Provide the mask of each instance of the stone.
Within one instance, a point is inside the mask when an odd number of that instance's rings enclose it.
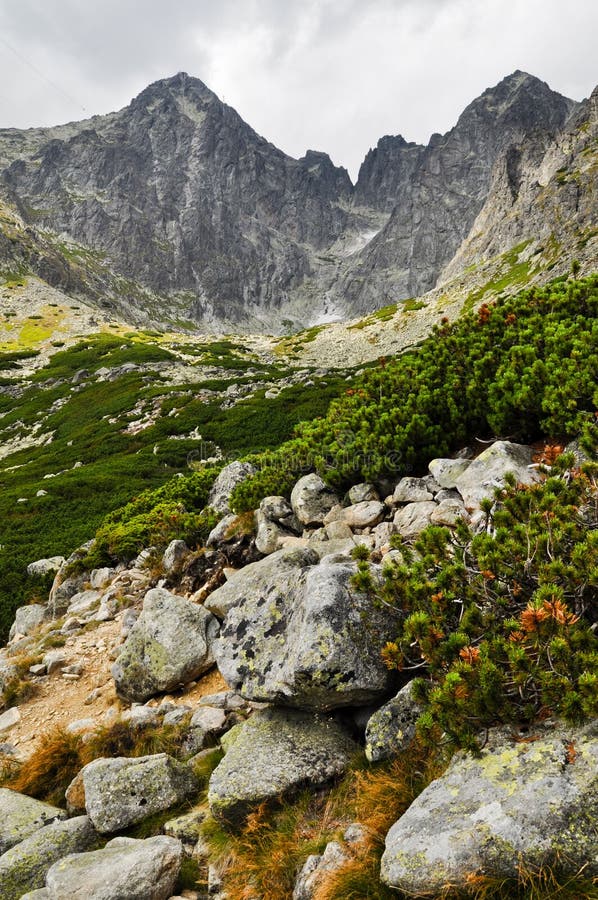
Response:
[[[180,840],[186,844],[196,844],[201,835],[201,829],[207,814],[205,808],[202,807],[183,814],[167,821],[163,826],[164,834]]]
[[[194,729],[200,729],[206,734],[219,734],[226,728],[227,714],[224,709],[206,706],[196,709],[191,718],[190,727]]]
[[[32,577],[43,577],[52,573],[56,573],[65,562],[65,558],[61,556],[52,557],[38,560],[31,563],[27,566],[27,574]]]
[[[259,509],[255,513],[256,532],[255,541],[255,545],[261,554],[268,555],[273,553],[281,548],[281,543],[285,533],[275,522],[271,520]]]
[[[372,533],[375,541],[374,545],[375,549],[389,548],[391,537],[398,531],[394,522],[383,521],[373,529]]]
[[[5,788],[0,788],[0,809],[2,814],[0,818],[0,854],[6,853],[10,848],[24,840],[39,829],[58,819],[66,818],[66,811]]]
[[[10,629],[9,636],[9,642],[17,635],[27,636],[36,630],[44,621],[46,614],[46,607],[40,604],[32,604],[17,608],[15,615],[15,619]]]
[[[66,611],[67,615],[84,617],[88,613],[96,609],[99,604],[102,595],[100,591],[94,590],[85,590],[72,596]]]
[[[415,727],[417,719],[421,713],[421,707],[413,698],[412,683],[410,682],[400,690],[396,696],[371,715],[368,721],[365,734],[366,744],[365,752],[368,761],[373,762],[392,758],[407,747],[415,735]]]
[[[85,801],[85,792],[83,780],[83,772],[81,769],[71,782],[66,790],[65,795],[66,806],[69,816],[74,816],[86,814]]]
[[[86,579],[85,573],[75,576],[65,577],[63,571],[69,562],[67,559],[56,575],[51,589],[49,594],[48,605],[48,614],[50,618],[58,618],[64,614],[72,597],[85,589]]]
[[[17,707],[13,707],[0,714],[0,734],[7,732],[18,724],[21,718],[19,709]]]
[[[219,513],[228,515],[231,511],[230,504],[230,497],[233,491],[236,487],[256,474],[256,469],[251,463],[235,461],[223,468],[217,477],[210,492],[207,505]]]
[[[35,890],[22,895],[21,900],[50,900],[50,896],[46,888],[40,888],[42,889]]]
[[[529,743],[504,743],[482,751],[479,758],[459,752],[453,759],[446,773],[427,787],[389,831],[381,866],[381,878],[385,884],[409,894],[430,893],[441,890],[447,883],[465,890],[472,875],[482,875],[494,878],[516,877],[520,867],[527,871],[554,866],[572,875],[583,869],[586,879],[598,875],[598,837],[595,826],[595,812],[598,799],[598,738],[595,725],[585,730],[567,728]]]
[[[359,528],[363,528],[376,525],[383,517],[385,510],[384,504],[376,500],[361,502],[343,509],[341,521],[348,525],[352,529]]]
[[[352,486],[349,490],[347,496],[350,504],[354,505],[362,502],[371,501],[379,501],[380,497],[374,485],[367,483],[362,483]]]
[[[393,493],[392,500],[395,505],[401,503],[412,503],[432,500],[433,496],[432,492],[428,490],[428,487],[424,478],[408,477],[404,477],[398,482]]]
[[[326,515],[333,507],[339,503],[338,497],[318,475],[311,473],[299,479],[293,488],[291,495],[291,503],[294,513],[299,521],[304,525],[318,525],[322,524]]]
[[[33,676],[40,677],[46,675],[46,668],[44,664],[40,663],[41,664],[36,664],[30,667],[29,670],[30,674],[35,675]]]
[[[116,571],[114,568],[106,567],[92,570],[90,574],[90,580],[91,588],[97,590],[101,590],[106,588],[116,576]]]
[[[172,540],[168,545],[162,557],[162,564],[165,575],[173,575],[179,571],[185,559],[189,554],[189,549],[184,541],[180,540]]]
[[[328,540],[335,541],[341,540],[344,541],[353,540],[353,535],[350,526],[343,521],[333,521],[325,525],[325,530]]]
[[[170,836],[161,835],[143,840],[121,837],[109,841],[103,849],[68,856],[53,865],[48,872],[46,883],[49,900],[126,900],[168,900],[172,895],[180,870],[183,854],[181,842]]]
[[[228,744],[226,755],[211,775],[208,791],[208,801],[212,814],[218,819],[234,826],[241,824],[249,812],[265,801],[288,795],[306,786],[313,789],[342,774],[346,769],[358,747],[333,719],[303,712],[270,708],[255,712],[251,718],[239,728],[235,740]]]
[[[205,609],[160,587],[146,593],[141,614],[133,626],[111,670],[118,694],[129,701],[144,701],[157,694],[167,692],[193,680],[213,666],[214,660],[212,647],[219,630],[218,621]]]
[[[82,769],[86,808],[87,813],[97,831],[106,834],[123,829],[154,814],[168,809],[193,796],[198,791],[198,781],[190,768],[164,753],[134,758],[102,758],[94,760]]]
[[[496,441],[479,455],[456,480],[456,487],[463,499],[467,511],[475,510],[484,498],[493,498],[495,489],[505,485],[505,475],[509,472],[513,474],[517,483],[529,485],[539,480],[538,471],[531,467],[533,452],[530,447],[505,441]]]
[[[67,663],[67,658],[65,653],[59,650],[51,650],[46,653],[43,658],[42,661],[48,675],[61,670]]]
[[[458,478],[467,470],[472,460],[466,459],[435,458],[430,462],[428,468],[430,473],[441,488],[446,489],[454,489]]]
[[[386,611],[377,607],[369,596],[356,591],[350,582],[357,568],[351,560],[343,560],[292,571],[292,577],[283,582],[275,570],[271,572],[271,580],[265,580],[244,593],[242,602],[230,608],[215,648],[215,654],[220,672],[231,688],[247,699],[319,710],[374,702],[386,696],[394,679],[382,662],[381,651],[384,644],[393,637],[397,625]]]
[[[315,890],[325,874],[341,868],[348,859],[347,854],[340,843],[332,841],[327,844],[322,855],[310,855],[307,859],[296,880],[291,900],[313,900]]]
[[[432,501],[423,501],[410,503],[396,511],[393,521],[398,533],[405,539],[414,538],[418,536],[430,523],[431,516],[437,510],[437,504]]]
[[[86,815],[64,821],[56,821],[39,829],[20,843],[14,846],[0,857],[0,897],[4,900],[17,900],[27,891],[43,888],[48,870],[53,863],[69,854],[96,848],[100,845],[100,838]]]
[[[209,534],[206,543],[206,548],[216,547],[230,539],[230,532],[239,518],[233,513],[224,516],[212,530]]]
[[[278,522],[293,515],[293,510],[291,504],[283,496],[270,496],[263,499],[260,503],[259,509],[267,519],[273,522]]]
[[[436,510],[433,511],[430,517],[430,522],[434,524],[454,527],[460,519],[470,519],[462,501],[450,499],[446,499],[438,503]]]
[[[291,548],[280,550],[264,559],[246,566],[232,573],[226,583],[211,593],[204,603],[204,608],[223,620],[234,606],[247,602],[251,597],[265,590],[277,590],[283,593],[295,582],[304,567],[317,563],[319,558],[313,550],[301,548]]]
[[[229,711],[235,711],[243,708],[247,705],[245,700],[238,694],[232,691],[225,691],[214,694],[202,696],[197,703],[200,707],[205,706],[212,707]]]

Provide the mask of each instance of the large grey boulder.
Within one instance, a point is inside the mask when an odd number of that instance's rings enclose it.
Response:
[[[15,619],[11,627],[9,634],[9,642],[17,635],[26,636],[30,634],[43,623],[46,613],[46,607],[40,604],[32,604],[24,606],[18,608],[15,613]]]
[[[493,498],[495,488],[504,486],[506,473],[512,473],[518,483],[529,485],[537,481],[539,477],[537,470],[531,467],[533,451],[530,447],[505,441],[497,441],[480,454],[455,481],[455,485],[462,497],[466,508],[471,511],[479,507],[481,500],[485,498]]]
[[[338,707],[374,702],[387,695],[394,678],[382,662],[381,649],[396,631],[396,622],[368,596],[357,591],[350,582],[357,568],[351,560],[336,561],[332,557],[330,562],[293,571],[283,584],[276,575],[272,581],[263,581],[257,588],[243,593],[243,601],[230,609],[214,649],[219,670],[231,688],[248,699],[271,702],[306,709],[326,710]]]
[[[340,520],[351,528],[363,528],[376,525],[382,519],[385,512],[384,504],[376,500],[369,500],[360,502],[342,509],[340,516]]]
[[[161,692],[166,692],[195,679],[214,664],[212,647],[219,630],[218,622],[206,609],[158,587],[146,594],[141,615],[132,628],[120,654],[112,667],[112,672],[118,694],[131,701],[144,701]]]
[[[428,501],[433,500],[433,494],[428,488],[427,479],[408,476],[401,479],[396,486],[392,496],[392,500],[394,504],[403,503],[410,503]]]
[[[142,840],[120,837],[112,840],[101,850],[70,855],[54,864],[48,873],[46,883],[49,900],[167,900],[172,896],[181,865],[183,853],[182,842],[172,837],[162,835]]]
[[[228,514],[231,512],[230,503],[230,498],[233,491],[238,485],[247,480],[256,474],[256,468],[251,464],[246,462],[234,461],[222,469],[215,481],[210,492],[207,505],[211,507],[217,512],[223,514]]]
[[[339,503],[339,499],[329,486],[318,475],[311,473],[299,479],[293,488],[291,495],[291,503],[294,513],[299,521],[304,525],[322,524],[326,515],[333,507]]]
[[[134,758],[100,758],[86,765],[82,770],[86,810],[96,830],[103,834],[114,832],[140,821],[156,813],[169,809],[194,795],[198,789],[197,780],[189,766],[178,762],[166,753]]]
[[[162,562],[163,570],[166,575],[172,575],[179,571],[185,558],[189,555],[189,549],[184,541],[180,540],[172,540],[168,545],[163,555]]]
[[[398,533],[404,538],[408,539],[417,537],[430,523],[431,517],[435,512],[437,508],[437,504],[432,501],[416,501],[408,504],[397,511],[394,516],[393,522]]]
[[[462,475],[471,464],[471,460],[467,459],[436,458],[431,461],[428,467],[430,473],[442,489],[454,489],[458,478]]]
[[[306,786],[312,788],[325,783],[344,772],[352,756],[359,748],[334,720],[303,712],[270,708],[256,712],[244,725],[240,726],[234,736],[229,732],[225,756],[213,772],[209,783],[208,800],[213,816],[234,825],[240,824],[249,812],[261,803],[295,791]]]
[[[226,583],[211,593],[204,603],[204,607],[222,620],[234,606],[247,603],[256,595],[285,595],[305,567],[316,564],[320,558],[314,550],[303,548],[290,548],[280,550],[257,562],[248,565],[231,575]]]
[[[406,748],[415,735],[415,727],[417,719],[422,711],[419,705],[413,698],[412,682],[410,682],[399,691],[397,695],[372,714],[368,721],[366,728],[366,757],[371,763],[391,758]]]
[[[61,556],[53,556],[55,557],[46,558],[35,561],[27,565],[27,575],[34,577],[43,577],[52,573],[56,573],[65,562],[65,558]]]
[[[449,883],[457,888],[465,888],[470,876],[479,874],[499,878],[516,876],[520,866],[527,870],[557,865],[567,873],[575,874],[583,868],[585,877],[598,876],[598,836],[595,820],[598,797],[598,737],[595,727],[593,732],[568,729],[529,743],[506,743],[484,751],[478,759],[460,752],[455,756],[446,773],[427,787],[389,831],[381,868],[383,883],[409,894],[433,893]]]
[[[14,791],[0,787],[0,854],[3,854],[16,844],[24,840],[39,829],[58,819],[66,818],[66,811]]]
[[[100,838],[86,815],[64,821],[56,821],[38,830],[23,841],[10,849],[0,857],[0,897],[4,900],[17,900],[27,891],[43,888],[48,870],[52,864],[68,854],[92,849],[100,845]]]

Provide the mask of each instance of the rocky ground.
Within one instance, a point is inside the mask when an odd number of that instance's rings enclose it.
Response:
[[[34,695],[7,708],[0,718],[5,762],[33,760],[44,732],[59,725],[88,742],[99,730],[123,721],[132,732],[159,725],[181,729],[177,757],[160,752],[135,758],[99,758],[84,765],[58,808],[0,789],[2,804],[13,812],[0,823],[0,884],[3,896],[58,900],[85,897],[171,899],[185,857],[206,862],[207,848],[197,829],[206,816],[236,829],[262,804],[293,793],[306,783],[316,789],[342,774],[362,747],[371,762],[394,757],[410,743],[419,709],[407,686],[398,691],[394,675],[381,663],[380,650],[394,636],[395,620],[353,585],[355,545],[366,547],[374,568],[402,554],[390,542],[394,533],[411,542],[430,522],[454,527],[461,517],[479,530],[488,527],[479,504],[512,472],[521,485],[540,479],[534,448],[498,441],[479,454],[432,461],[425,478],[404,477],[382,498],[374,485],[356,485],[341,499],[314,474],[299,479],[288,502],[282,497],[264,498],[255,516],[254,533],[234,533],[228,502],[232,488],[252,472],[237,462],[224,469],[213,487],[209,503],[224,517],[199,554],[174,540],[159,561],[147,551],[129,566],[74,573],[61,558],[33,563],[57,572],[47,605],[20,608],[7,647],[0,652],[0,675],[5,689],[33,685]],[[593,797],[598,744],[593,726],[577,729],[549,721],[539,726],[531,744],[507,729],[493,732],[479,761],[458,753],[445,775],[433,782],[389,831],[380,876],[385,884],[414,894],[450,883],[465,888],[472,872],[515,874],[519,864],[533,867],[559,853],[574,874],[583,866],[594,876],[595,832],[584,813]],[[323,875],[346,860],[353,842],[364,838],[359,823],[346,823],[343,840],[330,842],[323,854],[309,858],[297,876],[294,900],[311,900]],[[162,837],[128,837],[130,827],[182,806],[191,811],[162,825]],[[225,754],[210,774],[205,800],[200,799],[200,770],[218,740]],[[206,867],[208,896],[222,896],[218,871]],[[135,866],[135,884],[126,882],[130,866]]]

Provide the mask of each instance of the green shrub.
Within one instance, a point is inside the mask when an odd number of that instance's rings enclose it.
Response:
[[[484,727],[507,722],[525,725],[553,713],[574,723],[598,715],[598,638],[590,628],[597,618],[598,556],[598,467],[589,464],[582,473],[568,469],[573,456],[560,457],[545,482],[521,489],[512,483],[497,493],[498,506],[488,530],[475,535],[464,522],[453,532],[433,525],[423,532],[414,547],[418,553],[404,564],[384,567],[382,586],[375,584],[366,561],[359,562],[356,583],[398,611],[398,638],[387,644],[382,654],[389,667],[424,675],[414,683],[425,709],[419,721],[420,734],[432,745],[443,735],[458,747],[476,748],[476,736]]]

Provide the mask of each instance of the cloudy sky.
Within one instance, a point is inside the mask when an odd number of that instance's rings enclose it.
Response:
[[[347,166],[354,177],[365,152],[383,135],[402,133],[407,139],[426,142],[432,132],[448,130],[469,101],[518,67],[540,77],[556,90],[578,100],[589,94],[598,81],[595,40],[598,29],[597,0],[294,0],[19,0],[0,0],[0,128],[55,124],[121,108],[150,82],[183,70],[200,78],[259,132],[294,157],[310,148],[328,151],[336,163]]]

